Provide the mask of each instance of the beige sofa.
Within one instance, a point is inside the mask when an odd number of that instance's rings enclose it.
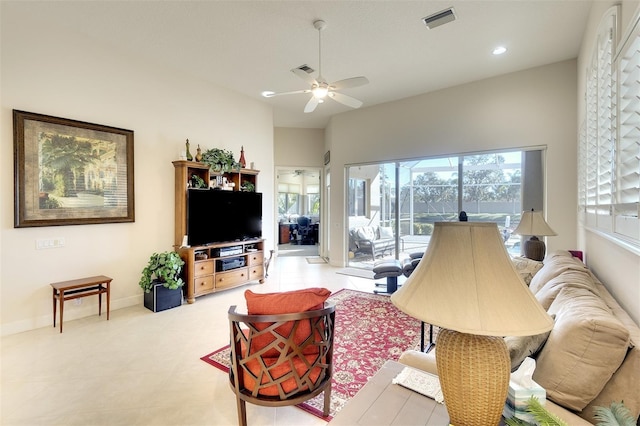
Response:
[[[581,261],[565,251],[558,251],[547,256],[543,264],[522,259],[516,262],[516,268],[538,300],[555,318],[555,326],[548,336],[534,336],[527,338],[505,338],[513,359],[512,368],[517,368],[517,360],[529,355],[536,359],[536,368],[533,379],[547,390],[546,408],[556,413],[570,425],[587,425],[595,423],[593,410],[594,406],[608,406],[615,401],[623,401],[636,420],[640,414],[640,329],[614,299],[604,286]],[[406,351],[400,358],[401,363],[437,374],[434,350],[426,354],[416,351]]]

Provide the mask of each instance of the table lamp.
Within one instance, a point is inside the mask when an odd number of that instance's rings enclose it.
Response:
[[[519,224],[513,232],[515,234],[532,236],[524,244],[524,256],[532,260],[541,261],[544,259],[546,248],[544,241],[540,240],[537,236],[553,236],[557,235],[550,227],[545,220],[541,211],[532,211],[523,211]]]
[[[456,222],[437,222],[429,245],[421,261],[402,287],[391,296],[392,303],[402,311],[422,321],[441,327],[436,348],[436,364],[443,394],[451,425],[458,426],[498,424],[506,401],[510,375],[510,358],[503,336],[523,336],[540,334],[551,329],[554,323],[518,275],[507,253],[496,223]]]

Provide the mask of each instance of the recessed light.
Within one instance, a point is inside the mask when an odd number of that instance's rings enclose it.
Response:
[[[495,48],[492,53],[494,54],[492,55],[499,55],[503,54],[507,51],[506,47],[502,46],[499,46]]]

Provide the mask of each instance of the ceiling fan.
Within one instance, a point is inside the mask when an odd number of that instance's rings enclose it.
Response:
[[[326,27],[326,23],[321,20],[317,20],[312,23],[318,31],[319,35],[319,64],[318,75],[315,79],[301,68],[295,68],[291,71],[311,85],[310,89],[276,93],[269,91],[262,92],[262,95],[267,98],[277,96],[304,93],[312,93],[312,96],[305,106],[304,111],[306,113],[313,112],[319,104],[324,102],[327,97],[352,108],[359,108],[363,103],[359,100],[344,94],[338,92],[339,90],[356,87],[367,84],[369,82],[367,78],[362,76],[349,78],[330,83],[327,82],[322,75],[321,46],[321,32]]]

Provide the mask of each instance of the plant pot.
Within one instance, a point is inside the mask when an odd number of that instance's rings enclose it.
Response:
[[[164,283],[156,280],[154,280],[152,290],[148,293],[144,293],[144,306],[148,309],[154,312],[158,312],[176,307],[182,304],[182,288],[174,289],[169,289],[164,287]]]

